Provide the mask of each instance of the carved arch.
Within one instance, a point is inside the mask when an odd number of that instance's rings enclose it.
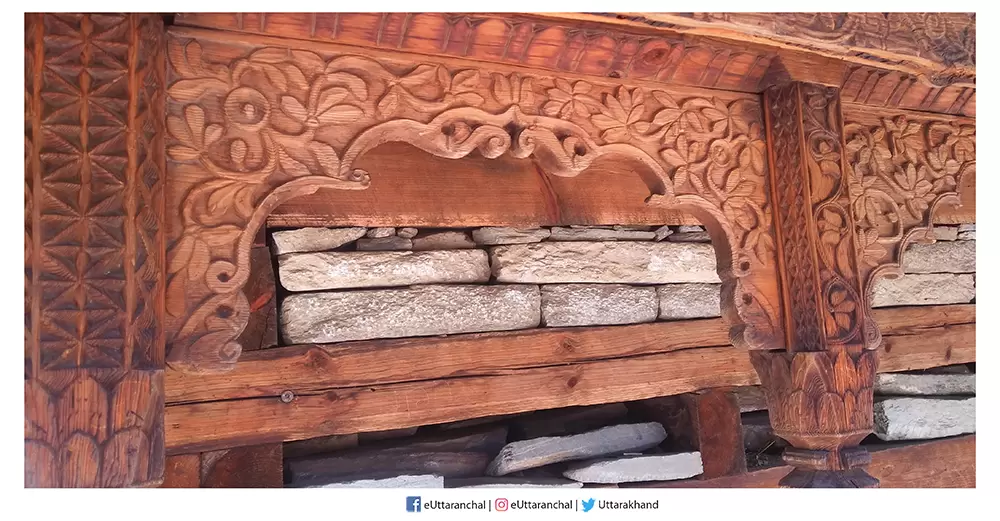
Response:
[[[366,189],[371,176],[354,166],[359,156],[383,143],[400,140],[442,158],[460,158],[476,151],[491,159],[507,153],[519,158],[532,157],[550,174],[570,177],[580,174],[598,157],[612,155],[640,163],[651,192],[648,204],[689,210],[707,225],[716,248],[723,288],[723,314],[732,327],[732,342],[743,348],[782,348],[784,340],[775,287],[775,253],[759,98],[736,93],[669,89],[659,85],[626,85],[547,77],[464,65],[404,62],[391,57],[365,57],[346,54],[339,47],[311,45],[309,51],[284,47],[250,48],[223,35],[177,30],[170,34],[168,82],[168,238],[168,362],[175,368],[196,373],[230,369],[241,352],[236,340],[246,323],[249,305],[241,290],[248,277],[250,243],[269,212],[285,200],[322,189]]]

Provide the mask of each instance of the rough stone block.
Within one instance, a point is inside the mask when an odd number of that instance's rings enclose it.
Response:
[[[276,256],[280,255],[298,252],[310,252],[331,250],[352,242],[364,236],[367,228],[359,227],[350,228],[306,228],[278,231],[272,233]]]
[[[359,239],[356,244],[358,251],[387,251],[412,250],[412,240],[397,236],[388,236],[390,237],[366,238]]]
[[[671,454],[644,455],[602,459],[572,465],[562,474],[567,478],[586,483],[618,483],[673,480],[693,477],[703,473],[701,454],[697,451]]]
[[[520,229],[505,227],[485,227],[472,230],[473,240],[480,245],[494,245],[517,244],[536,243],[548,238],[551,233],[549,229],[542,228],[530,229]]]
[[[476,247],[476,244],[467,232],[459,231],[445,231],[441,232],[435,232],[417,236],[412,239],[413,251],[437,250],[471,249]]]
[[[881,395],[975,395],[976,374],[917,374],[883,373],[876,376],[875,393]]]
[[[369,230],[366,235],[369,238],[385,238],[393,236],[396,234],[395,228],[389,227],[379,227],[377,228],[373,228]]]
[[[654,232],[635,230],[619,229],[585,228],[575,228],[553,227],[549,239],[553,241],[604,241],[627,240],[653,240],[657,236]]]
[[[933,239],[939,241],[952,241],[957,240],[959,231],[959,226],[951,226],[937,225],[932,228],[932,230],[930,234]]]
[[[649,287],[641,287],[617,284],[554,284],[541,286],[541,302],[542,324],[551,327],[624,324],[656,321],[658,307],[655,288]]]
[[[305,291],[329,289],[404,286],[420,284],[451,283],[476,283],[487,282],[490,277],[490,268],[486,252],[482,250],[457,250],[453,251],[400,252],[324,252],[291,254],[279,258],[279,279],[283,287],[291,291]]]
[[[943,241],[930,244],[915,243],[908,247],[903,256],[903,268],[905,273],[974,273],[976,269],[976,243],[972,241]]]
[[[540,296],[538,287],[531,285],[433,285],[399,289],[363,290],[289,295],[282,304],[281,325],[284,338],[291,343],[323,343],[380,338],[391,338],[523,329],[537,327],[540,320]]]
[[[721,284],[670,284],[656,287],[659,304],[659,319],[668,320],[721,317],[720,299]]]
[[[405,238],[411,239],[417,235],[418,231],[417,228],[407,227],[405,228],[400,228],[396,233],[397,236]]]
[[[874,433],[881,439],[886,441],[940,438],[975,432],[975,397],[959,399],[935,398],[907,398],[890,398],[878,401],[874,405]]]
[[[882,278],[877,281],[874,288],[872,302],[873,307],[881,307],[911,305],[933,305],[963,303],[969,303],[975,296],[975,280],[972,274],[908,274],[895,279]]]
[[[976,230],[966,231],[958,233],[958,240],[969,241],[976,241]]]
[[[491,248],[491,262],[496,279],[501,282],[539,283],[545,284],[564,283],[623,283],[656,284],[696,282],[721,283],[716,270],[715,252],[710,244],[654,242],[547,242],[538,244],[510,245]]]
[[[656,446],[666,438],[666,432],[660,423],[649,423],[629,424],[612,426],[576,435],[557,437],[545,437],[509,443],[489,465],[485,474],[492,476],[501,476],[515,472],[559,462],[577,460],[644,450]]]

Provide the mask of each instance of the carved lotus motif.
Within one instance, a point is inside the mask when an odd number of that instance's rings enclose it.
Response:
[[[771,422],[777,434],[798,448],[829,449],[857,444],[871,431],[873,420],[873,386],[878,361],[877,350],[863,350],[859,346],[850,348],[844,347],[829,351],[787,353],[751,351],[751,361],[762,381],[765,390]]]

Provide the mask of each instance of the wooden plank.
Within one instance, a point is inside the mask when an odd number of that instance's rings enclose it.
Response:
[[[270,250],[266,245],[255,245],[250,252],[250,277],[244,288],[244,292],[250,305],[250,313],[246,327],[238,339],[245,352],[278,346],[276,300],[275,295],[276,285]]]
[[[174,453],[350,433],[404,428],[502,414],[666,396],[715,387],[759,384],[746,353],[727,346],[687,349],[679,347],[727,331],[720,319],[598,328],[580,328],[493,335],[497,341],[484,343],[482,334],[442,339],[411,339],[399,342],[376,343],[369,348],[328,359],[325,350],[312,345],[248,353],[260,363],[256,370],[241,372],[242,360],[231,374],[197,376],[191,384],[212,382],[195,393],[175,385],[173,396],[212,397],[219,402],[177,403],[167,407],[167,449]],[[886,331],[901,330],[905,335],[887,335],[880,371],[899,371],[975,361],[975,323],[922,328],[918,324],[974,319],[974,306],[935,306],[959,309],[934,315],[927,309],[893,308],[876,311],[876,318],[885,317]],[[294,364],[283,358],[285,350],[295,350]],[[666,334],[665,326],[677,326],[677,334]],[[279,398],[284,391],[291,391],[288,403]],[[716,324],[699,331],[701,322]]]
[[[747,471],[739,406],[733,393],[718,388],[696,393],[688,393],[678,396],[662,397],[630,403],[628,409],[636,411],[644,420],[660,422],[670,435],[663,447],[669,452],[700,451],[703,469],[701,480],[727,475],[741,474]]]
[[[297,393],[327,389],[434,379],[465,375],[492,374],[497,371],[665,352],[680,349],[729,345],[728,326],[720,319],[652,323],[628,326],[544,329],[515,332],[460,335],[444,337],[352,342],[333,345],[303,345],[244,353],[233,371],[222,374],[197,375],[168,370],[166,377],[166,402],[172,404],[261,396],[278,396],[287,389]],[[919,306],[877,309],[874,314],[885,334],[919,335],[942,325],[975,323],[975,304],[937,306]],[[909,339],[903,355],[917,367],[933,367],[933,361],[947,359],[947,352],[930,343]],[[936,365],[974,361],[974,336],[970,342],[956,345],[952,352],[953,362],[944,361]],[[890,343],[882,362],[883,371],[898,371],[909,362],[897,360]]]
[[[169,453],[180,453],[211,448],[276,440],[293,440],[325,435],[392,429],[453,421],[474,417],[570,406],[634,400],[684,393],[711,387],[756,384],[757,380],[746,353],[729,347],[715,347],[538,368],[500,370],[488,375],[350,388],[299,394],[288,404],[276,396],[178,405],[167,408],[166,435]],[[476,367],[470,359],[465,367]]]
[[[371,185],[365,190],[324,190],[290,200],[277,208],[267,220],[270,227],[316,226],[378,226],[461,227],[494,226],[532,227],[577,224],[701,224],[695,217],[679,211],[647,207],[644,202],[651,192],[638,172],[619,161],[601,159],[577,177],[569,178],[545,174],[531,159],[518,159],[506,154],[493,160],[472,154],[459,161],[437,157],[404,143],[388,143],[369,152],[358,161],[358,166],[371,174]]]
[[[179,13],[176,18],[176,24],[224,30],[409,52],[426,55],[448,56],[548,70],[603,78],[612,77],[692,84],[721,89],[756,92],[774,54],[770,48],[745,42],[722,43],[715,39],[679,35],[675,32],[640,24],[627,25],[611,19],[598,17],[567,20],[554,19],[549,15],[468,13]]]
[[[181,454],[167,457],[165,463],[164,478],[160,488],[199,488],[200,484],[200,479],[201,461],[200,454]]]
[[[304,345],[247,353],[242,356],[235,369],[227,373],[199,375],[174,371],[168,373],[166,391],[168,403],[197,402],[257,396],[277,396],[290,389],[297,393],[321,389],[344,388],[374,384],[425,380],[475,374],[489,374],[505,370],[663,352],[679,349],[729,345],[728,328],[721,319],[641,324],[629,326],[549,329],[545,328],[509,333],[489,333],[423,338],[350,342],[332,345]]]
[[[201,488],[281,488],[283,484],[282,447],[280,443],[234,448],[226,450],[201,454]]]
[[[957,437],[910,444],[894,444],[881,447],[869,446],[873,460],[867,471],[879,480],[881,488],[976,488],[975,434]],[[622,486],[642,488],[777,488],[779,480],[792,470],[790,466],[779,466],[751,472],[738,476],[729,476],[706,480],[693,479],[668,482],[631,484]]]

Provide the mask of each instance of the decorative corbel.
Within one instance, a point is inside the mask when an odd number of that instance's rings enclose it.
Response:
[[[871,458],[859,443],[871,432],[874,379],[881,336],[871,313],[871,291],[879,275],[901,276],[901,257],[910,241],[930,240],[931,214],[940,205],[958,202],[957,190],[962,176],[975,168],[974,126],[966,119],[905,114],[882,115],[875,109],[841,105],[839,88],[800,82],[788,82],[768,88],[764,94],[770,160],[772,167],[771,188],[776,207],[775,224],[787,351],[751,351],[751,359],[764,385],[774,432],[791,443],[783,458],[795,469],[780,482],[789,487],[877,487],[878,481],[863,470]]]

